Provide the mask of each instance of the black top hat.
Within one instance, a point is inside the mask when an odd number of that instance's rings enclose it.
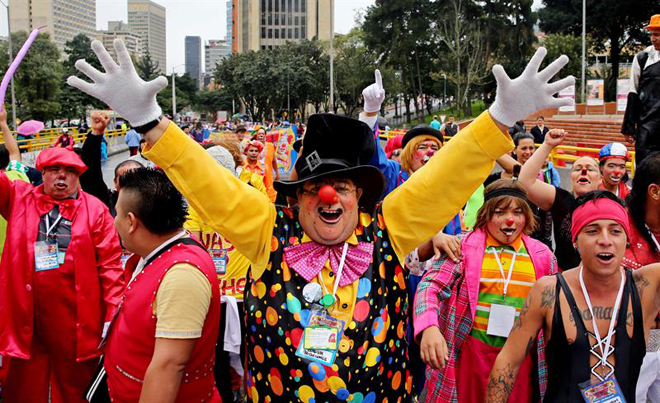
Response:
[[[355,119],[331,114],[316,114],[309,117],[306,133],[303,142],[302,152],[296,162],[295,167],[299,179],[293,181],[274,181],[274,189],[286,196],[295,198],[297,189],[308,180],[331,176],[352,179],[363,192],[358,205],[366,211],[371,212],[383,191],[385,184],[384,177],[378,168],[368,165],[376,150],[376,145],[373,133],[367,124]]]
[[[443,138],[441,132],[435,129],[430,126],[425,124],[421,124],[408,131],[404,136],[402,140],[402,150],[407,144],[407,143],[415,137],[422,135],[429,135],[435,137],[439,140],[442,145],[443,143]]]

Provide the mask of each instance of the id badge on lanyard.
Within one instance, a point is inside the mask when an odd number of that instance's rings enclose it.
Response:
[[[578,385],[580,389],[583,398],[586,403],[624,403],[626,402],[619,385],[614,375],[612,377],[596,383],[589,381],[582,383]]]
[[[506,298],[517,254],[514,250],[507,277],[505,275],[500,258],[494,247],[491,252],[493,253],[504,283],[502,302],[494,302],[491,304],[486,333],[491,336],[508,337],[515,322],[517,310],[513,303],[507,303]]]
[[[331,367],[334,363],[340,342],[345,328],[346,322],[345,318],[339,318],[347,315],[340,312],[329,313],[324,307],[314,304],[310,309],[309,324],[304,328],[303,336],[296,351],[296,355],[302,358],[318,362]]]
[[[42,241],[36,242],[34,247],[35,259],[35,270],[38,272],[56,269],[59,267],[58,246],[56,242]]]
[[[210,253],[214,263],[216,274],[224,274],[226,273],[228,257],[227,249],[210,249]]]

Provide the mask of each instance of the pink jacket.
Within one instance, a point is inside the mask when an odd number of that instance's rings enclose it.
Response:
[[[110,321],[124,289],[123,271],[120,258],[121,250],[118,236],[108,209],[101,201],[79,189],[79,197],[72,201],[71,222],[71,239],[68,249],[69,253],[75,253],[75,290],[62,289],[62,293],[75,293],[76,309],[71,318],[76,324],[76,357],[78,361],[92,358],[100,355],[98,348],[104,321]],[[23,181],[10,182],[5,173],[0,173],[0,213],[8,222],[4,252],[0,265],[0,354],[29,360],[34,327],[34,313],[33,276],[35,272],[34,245],[37,238],[40,219],[39,211],[44,209],[38,204],[43,191],[43,185],[36,187]]]
[[[446,258],[434,264],[433,268],[427,271],[419,285],[414,302],[413,318],[416,339],[428,327],[437,325],[445,338],[450,354],[444,370],[434,371],[431,377],[427,379],[427,387],[432,384],[435,389],[427,391],[434,401],[456,401],[456,359],[463,343],[471,332],[475,317],[481,273],[486,241],[486,232],[482,229],[468,233],[462,240],[462,259],[458,264]],[[556,258],[546,245],[523,234],[522,239],[534,267],[537,279],[555,273],[557,267]],[[541,338],[537,350],[539,357],[539,377],[541,393],[545,392],[546,376],[543,347],[543,341]]]

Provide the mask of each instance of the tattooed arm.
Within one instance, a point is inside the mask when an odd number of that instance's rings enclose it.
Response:
[[[653,327],[660,308],[660,264],[652,264],[633,271],[633,279],[641,300],[643,310],[645,326],[647,328]]]
[[[486,403],[506,403],[513,388],[518,371],[522,362],[533,345],[536,338],[543,326],[546,313],[554,310],[556,280],[556,276],[547,276],[538,280],[530,291],[518,318],[514,325],[505,345],[496,360],[489,379],[486,395]]]

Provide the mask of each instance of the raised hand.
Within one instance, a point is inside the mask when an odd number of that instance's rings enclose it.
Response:
[[[381,106],[385,98],[385,91],[383,87],[381,73],[377,68],[375,71],[375,83],[370,85],[364,89],[362,93],[364,100],[364,111],[368,113],[372,113],[380,111]]]
[[[122,117],[128,120],[132,126],[140,126],[156,119],[163,113],[157,103],[156,95],[159,91],[166,87],[168,83],[166,78],[161,76],[147,83],[139,77],[134,67],[129,54],[123,42],[119,39],[115,39],[114,44],[119,64],[114,61],[100,41],[94,40],[91,45],[106,73],[100,72],[84,60],[78,60],[75,64],[76,68],[92,80],[92,84],[74,76],[70,76],[67,80],[68,84],[104,102],[111,107]]]
[[[545,134],[544,143],[552,148],[554,148],[562,144],[564,140],[566,135],[566,131],[562,129],[552,129]]]
[[[570,76],[554,82],[548,83],[569,61],[568,56],[562,55],[543,70],[539,72],[540,66],[547,52],[544,47],[540,47],[533,56],[522,74],[516,79],[511,80],[501,65],[495,65],[492,70],[497,82],[497,89],[496,100],[489,109],[490,116],[498,122],[510,127],[517,121],[525,118],[541,109],[572,105],[574,101],[570,98],[556,98],[552,96],[561,90],[575,84],[575,78]]]

